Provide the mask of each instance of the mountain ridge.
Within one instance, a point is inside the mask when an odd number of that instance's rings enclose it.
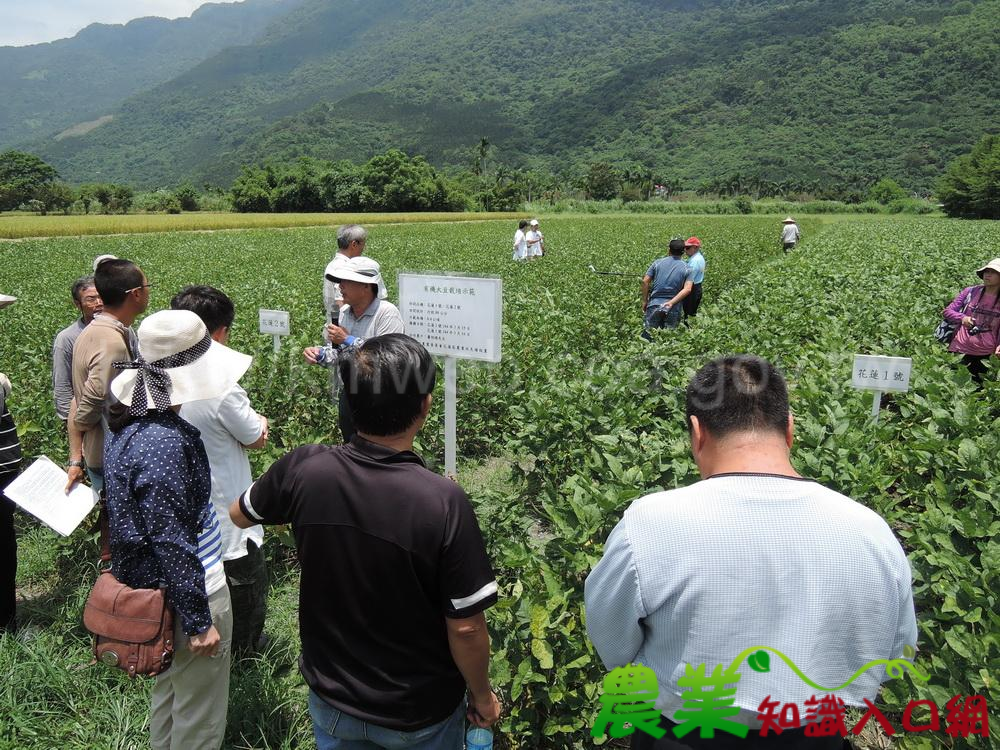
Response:
[[[162,83],[125,100],[110,123],[79,137],[31,141],[32,148],[73,180],[89,179],[95,171],[144,186],[170,185],[185,179],[228,185],[242,164],[307,157],[363,161],[394,146],[425,155],[437,166],[468,166],[472,148],[485,136],[494,146],[494,158],[508,165],[568,174],[597,159],[648,170],[693,186],[706,179],[738,173],[776,180],[793,174],[807,181],[893,177],[912,189],[929,190],[947,162],[971,146],[1000,119],[1000,0],[933,3],[926,0],[847,0],[837,4],[811,0],[622,0],[614,5],[598,0],[411,0],[405,4],[383,0],[303,0],[265,26],[251,43],[229,46]]]

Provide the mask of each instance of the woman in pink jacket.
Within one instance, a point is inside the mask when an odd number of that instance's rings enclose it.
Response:
[[[987,370],[985,362],[990,356],[1000,357],[1000,258],[995,258],[976,272],[983,281],[983,285],[965,288],[943,312],[943,317],[958,327],[949,347],[949,351],[963,355],[962,363],[966,365],[976,382],[981,382]]]

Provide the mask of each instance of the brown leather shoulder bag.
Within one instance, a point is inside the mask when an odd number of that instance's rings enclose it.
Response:
[[[172,662],[174,650],[174,618],[172,609],[167,603],[164,589],[134,589],[120,582],[108,568],[100,572],[84,608],[83,621],[88,631],[94,635],[94,660],[121,669],[133,678],[139,675],[154,676],[166,670]],[[110,549],[108,544],[106,512],[102,504],[101,515],[102,562],[110,562]]]

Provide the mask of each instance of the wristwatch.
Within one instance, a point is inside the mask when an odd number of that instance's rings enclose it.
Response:
[[[83,464],[82,460],[70,460],[67,464],[67,468],[72,468],[74,467],[79,468],[83,468]]]

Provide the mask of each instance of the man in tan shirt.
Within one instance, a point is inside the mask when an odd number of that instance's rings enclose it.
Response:
[[[95,272],[95,285],[104,303],[104,310],[80,335],[74,345],[72,368],[73,394],[68,421],[70,452],[68,470],[70,487],[84,477],[84,467],[94,489],[99,492],[103,489],[103,454],[104,436],[109,420],[115,418],[115,410],[124,413],[124,407],[110,408],[107,400],[110,382],[117,374],[113,362],[132,360],[137,352],[134,333],[130,327],[134,321],[148,306],[150,284],[141,270],[133,262],[122,259],[103,261]]]

